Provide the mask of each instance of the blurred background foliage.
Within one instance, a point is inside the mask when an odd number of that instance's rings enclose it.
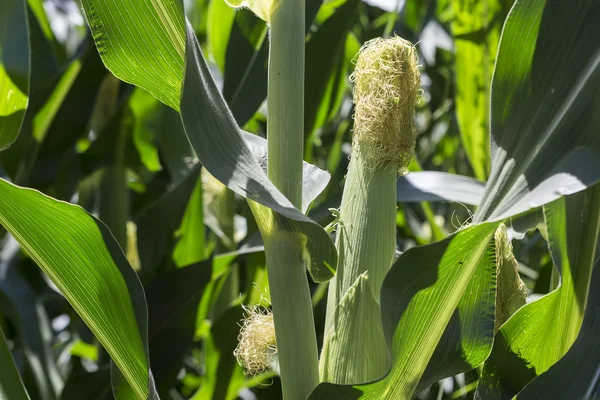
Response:
[[[26,5],[27,30],[13,31],[11,39],[22,46],[14,51],[30,52],[29,106],[17,118],[24,119],[21,134],[9,149],[0,153],[1,174],[16,184],[35,188],[58,199],[78,204],[107,224],[145,286],[148,306],[150,355],[159,393],[167,399],[278,399],[282,394],[275,372],[247,378],[233,356],[243,312],[241,304],[268,304],[269,293],[260,236],[245,200],[237,197],[202,169],[184,133],[179,115],[144,91],[117,80],[104,67],[85,24],[80,5],[74,0],[27,0]],[[328,208],[339,206],[350,150],[353,111],[349,75],[360,46],[372,38],[397,34],[417,44],[422,74],[422,93],[416,116],[419,132],[416,153],[409,170],[445,171],[485,181],[489,173],[489,89],[502,25],[511,6],[512,0],[306,0],[305,160],[331,172],[331,183],[312,205],[309,216],[324,225],[334,220]],[[111,399],[109,357],[59,291],[11,237],[5,234],[0,259],[0,323],[32,399]],[[265,23],[247,10],[232,10],[221,0],[185,0],[186,9],[216,79],[240,127],[264,137],[266,130],[266,108],[268,35]],[[471,220],[472,204],[414,201],[408,198],[397,206],[398,251],[442,239]],[[552,264],[543,235],[538,231],[523,235],[510,229],[521,276],[532,298],[548,292],[552,277]],[[471,399],[479,374],[478,370],[445,379],[418,395],[420,399]],[[326,284],[311,284],[319,339],[323,337]],[[17,123],[2,115],[2,128]],[[475,185],[479,198],[483,188]]]

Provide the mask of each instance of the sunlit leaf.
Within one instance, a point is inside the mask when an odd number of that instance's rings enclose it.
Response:
[[[0,179],[0,223],[12,234],[22,247],[56,285],[107,350],[138,398],[145,399],[153,388],[149,378],[147,347],[147,314],[143,291],[139,281],[107,228],[79,207],[57,201],[34,190],[22,189]]]

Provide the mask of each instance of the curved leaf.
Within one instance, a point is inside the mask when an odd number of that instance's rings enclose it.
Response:
[[[192,28],[188,26],[187,35],[187,58],[185,79],[182,91],[181,114],[184,127],[198,157],[210,173],[236,193],[269,208],[275,213],[272,217],[267,209],[259,214],[265,219],[266,233],[275,228],[276,223],[286,227],[287,230],[299,232],[305,236],[307,249],[310,254],[309,270],[316,281],[326,281],[332,277],[336,266],[337,257],[332,240],[322,227],[297,210],[285,196],[275,188],[247,145],[232,115],[219,92],[207,66]]]
[[[600,30],[600,3],[593,1],[570,3],[559,0],[518,0],[511,10],[503,31],[493,80],[491,103],[492,171],[483,200],[473,221],[500,220],[548,203],[562,196],[580,191],[600,181],[600,118],[597,111],[600,106]]]
[[[415,172],[411,172],[407,175],[399,178],[397,182],[397,202],[445,201],[449,201],[467,204],[468,205],[478,205],[482,200],[485,188],[484,183],[469,177],[442,172],[428,171],[419,171]]]
[[[30,71],[29,37],[28,33],[25,0],[3,0],[0,6],[0,150],[6,149],[15,141],[19,133],[28,104]]]
[[[489,103],[492,75],[503,22],[514,0],[487,0],[483,2],[476,2],[465,0],[452,0],[452,9],[454,16],[451,25],[455,45],[456,97],[456,116],[462,142],[476,177],[482,180],[487,179],[490,169],[489,129]]]
[[[598,395],[600,372],[600,343],[598,339],[600,335],[600,289],[600,262],[597,261],[591,282],[592,289],[589,294],[588,303],[580,333],[577,339],[567,354],[546,372],[536,378],[530,383],[517,395],[516,399],[546,398],[575,399],[591,399]]]
[[[118,77],[143,87],[162,101],[176,109],[180,109],[182,121],[189,139],[199,159],[209,172],[236,193],[271,209],[261,213],[268,233],[278,224],[303,235],[310,258],[307,263],[311,276],[318,281],[326,281],[332,277],[337,263],[337,257],[334,244],[323,228],[294,207],[288,199],[276,189],[252,154],[211,75],[192,28],[188,26],[186,47],[179,49],[179,20],[184,14],[171,2],[156,0],[149,3],[132,0],[120,5],[93,0],[84,0],[83,4],[97,45],[105,63]],[[182,74],[177,75],[177,56],[184,54],[186,58],[184,80],[181,92],[181,103],[173,101],[175,86],[169,84],[175,79],[181,79]],[[157,68],[153,60],[160,60],[165,70],[160,76],[154,76],[151,71]],[[139,63],[146,58],[150,59],[149,64],[143,67]],[[148,22],[148,27],[142,27],[142,22]],[[156,41],[161,41],[159,46],[154,46]],[[149,80],[155,86],[149,87]]]
[[[15,238],[21,246],[42,269],[60,290],[105,348],[121,371],[137,398],[144,399],[154,391],[149,372],[147,350],[147,314],[144,294],[140,282],[107,228],[79,207],[55,200],[36,191],[17,187],[0,179],[0,222]]]
[[[490,358],[486,361],[477,392],[478,399],[510,399],[533,378],[547,370],[563,356],[574,342],[580,329],[585,309],[595,255],[596,243],[600,226],[600,184],[590,189],[558,200],[545,207],[545,213],[550,249],[553,260],[561,276],[561,283],[559,288],[538,300],[519,309],[501,328],[497,335]]]
[[[140,87],[149,92],[162,102],[178,111],[185,56],[185,40],[182,1],[153,0],[149,1],[123,0],[83,0],[82,4],[97,47],[104,63],[115,76],[124,81]]]
[[[473,336],[460,334],[461,345],[473,361],[486,356],[486,348],[490,347],[493,334],[493,321],[490,325],[490,314],[494,311],[495,285],[495,260],[493,246],[488,246],[497,226],[493,222],[469,227],[444,240],[428,245],[410,249],[401,255],[385,278],[382,288],[380,303],[385,334],[392,348],[392,367],[388,375],[377,383],[355,386],[340,386],[329,384],[321,384],[311,394],[310,399],[411,399],[444,332],[459,305],[470,306],[465,309],[466,313],[458,316],[466,320],[482,318],[489,323],[466,324],[473,326],[483,326],[484,332],[476,332]],[[486,299],[482,304],[477,299]]]
[[[19,270],[22,266],[20,262],[21,258],[20,248],[14,239],[9,236],[5,242],[0,263],[0,308],[12,322],[20,336],[27,360],[31,368],[35,370],[34,379],[37,396],[42,400],[54,400],[62,388],[63,382],[56,365],[50,341],[52,330],[48,317],[34,290],[28,282],[22,275]]]
[[[24,387],[23,383],[14,363],[10,350],[7,344],[1,326],[0,329],[0,367],[3,372],[0,375],[0,400],[29,400],[29,397]]]

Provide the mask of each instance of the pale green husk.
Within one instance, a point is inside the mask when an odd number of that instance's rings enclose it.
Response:
[[[517,310],[526,304],[527,291],[526,286],[520,278],[518,271],[518,263],[513,253],[513,248],[510,240],[507,234],[507,227],[502,223],[497,229],[495,233],[496,259],[497,286],[496,297],[496,311],[495,330],[497,331],[503,323],[507,321]]]

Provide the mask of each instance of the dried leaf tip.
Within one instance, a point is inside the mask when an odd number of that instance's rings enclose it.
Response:
[[[414,122],[415,108],[418,102],[420,89],[420,78],[416,51],[412,43],[396,36],[387,39],[377,38],[365,43],[359,53],[355,70],[350,79],[354,84],[353,94],[355,106],[353,147],[362,152],[369,166],[375,168],[395,166],[399,173],[403,173],[413,156],[417,131]]]
[[[271,311],[260,306],[244,307],[247,316],[243,321],[238,339],[238,345],[234,351],[234,355],[239,363],[246,371],[247,375],[256,375],[262,372],[269,370],[272,362],[277,353],[277,348],[275,334],[273,315]]]

